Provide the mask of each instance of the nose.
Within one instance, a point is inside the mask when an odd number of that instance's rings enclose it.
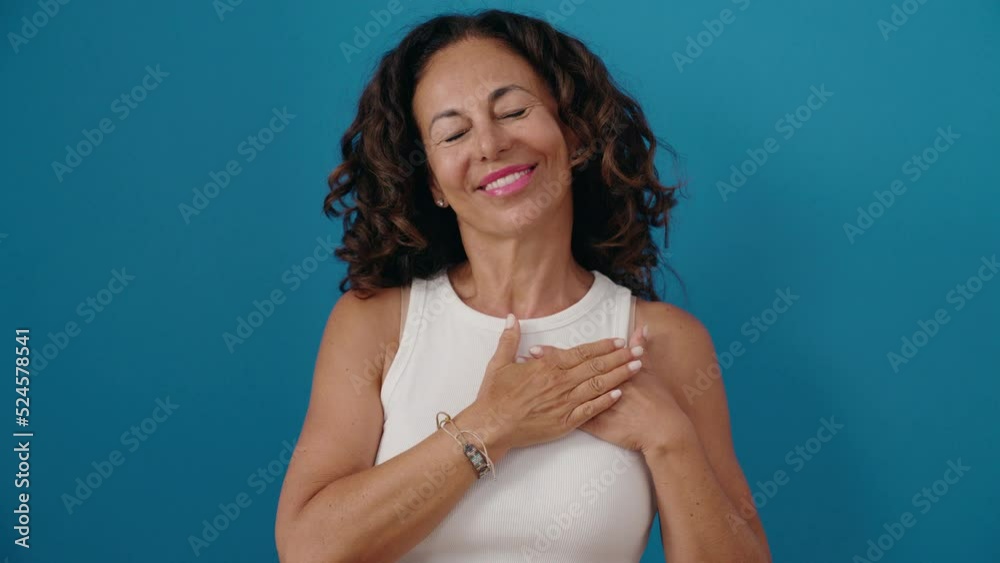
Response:
[[[510,148],[511,141],[510,137],[503,127],[494,121],[490,121],[486,125],[479,128],[479,134],[478,138],[482,161],[496,160],[500,153]]]

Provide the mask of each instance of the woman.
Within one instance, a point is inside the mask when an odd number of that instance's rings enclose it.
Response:
[[[343,162],[332,174],[324,208],[330,216],[344,215],[345,235],[336,255],[347,262],[350,286],[330,314],[318,356],[307,416],[283,485],[276,522],[276,541],[282,561],[505,562],[509,561],[636,562],[642,557],[655,511],[659,510],[665,557],[670,561],[770,561],[769,548],[732,445],[725,395],[708,332],[692,315],[659,301],[651,281],[659,257],[650,227],[666,225],[676,189],[659,184],[652,157],[657,144],[637,103],[614,86],[602,62],[581,43],[535,18],[494,10],[471,16],[443,15],[416,27],[383,59],[361,97],[357,118],[342,139]],[[705,373],[717,374],[706,387]]]

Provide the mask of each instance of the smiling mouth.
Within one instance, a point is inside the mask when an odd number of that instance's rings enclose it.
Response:
[[[509,175],[496,181],[504,180],[503,184],[494,187],[493,189],[498,189],[515,182],[525,175],[532,173],[537,168],[538,164],[536,164],[530,167]],[[486,186],[494,183],[492,181],[491,183],[477,187],[477,191],[487,191]]]

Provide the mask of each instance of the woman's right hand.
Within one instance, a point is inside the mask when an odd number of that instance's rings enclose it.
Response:
[[[516,357],[521,335],[519,322],[515,319],[512,327],[504,330],[500,337],[496,351],[488,365],[476,400],[472,406],[488,413],[497,425],[490,434],[506,450],[550,441],[563,436],[610,407],[621,394],[615,389],[639,370],[641,363],[625,345],[624,339],[606,338],[567,349],[542,345],[539,356],[522,362]]]

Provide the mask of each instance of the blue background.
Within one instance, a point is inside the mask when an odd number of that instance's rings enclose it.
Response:
[[[0,208],[3,332],[29,326],[34,353],[63,338],[63,346],[31,380],[31,551],[13,547],[14,437],[2,449],[2,549],[10,561],[187,561],[197,559],[187,539],[243,492],[252,502],[197,558],[205,562],[274,561],[273,522],[280,484],[247,479],[269,465],[283,475],[282,450],[297,437],[305,411],[318,342],[345,268],[331,258],[293,284],[286,271],[313,255],[321,240],[339,241],[341,228],[321,215],[326,175],[338,163],[339,141],[377,58],[414,24],[441,11],[482,9],[483,2],[409,2],[349,61],[340,51],[385,3],[243,3],[220,17],[209,0],[192,3],[69,2],[24,44],[0,48],[5,116],[3,204]],[[908,510],[917,521],[885,554],[883,561],[997,561],[996,378],[1000,279],[986,280],[960,311],[946,296],[1000,250],[997,181],[997,2],[928,0],[886,39],[876,22],[892,17],[893,1],[658,3],[548,0],[523,9],[585,40],[645,110],[655,132],[680,150],[690,186],[672,221],[670,256],[689,289],[688,301],[672,288],[670,298],[703,320],[720,352],[739,340],[747,350],[724,371],[738,456],[754,491],[776,561],[848,562]],[[897,373],[886,357],[941,308],[950,319]],[[200,213],[185,220],[178,208],[233,159],[242,170]],[[58,178],[51,166],[106,117],[116,126],[76,168]],[[850,239],[843,228],[898,178],[907,188],[863,234]],[[222,338],[276,289],[286,298],[245,342],[229,348]],[[62,499],[116,449],[125,459],[70,515]],[[721,196],[718,185],[771,136],[780,148],[735,192]],[[960,137],[915,182],[902,167],[949,127]],[[239,144],[268,124],[275,107],[296,115],[250,163]],[[912,497],[944,476],[949,459],[972,468],[923,514]],[[800,298],[753,342],[742,326],[766,310],[784,287]],[[111,102],[142,83],[148,65],[169,73],[124,120]],[[775,123],[808,102],[811,86],[834,93],[787,140]],[[132,452],[119,437],[154,413],[157,398],[178,405]],[[844,427],[803,465],[788,457],[832,417]],[[686,64],[673,60],[726,8],[735,16]],[[4,33],[17,33],[40,5],[18,0],[1,7]],[[135,278],[119,294],[106,291],[115,269]],[[643,561],[663,560],[657,523]],[[8,426],[14,432],[14,387],[8,379]],[[85,303],[100,296],[113,298],[99,313]],[[773,489],[766,483],[784,470],[789,481]],[[59,337],[69,321],[80,327],[75,337]],[[669,173],[671,161],[660,151],[657,167]],[[487,6],[522,10],[514,2],[491,2]]]

